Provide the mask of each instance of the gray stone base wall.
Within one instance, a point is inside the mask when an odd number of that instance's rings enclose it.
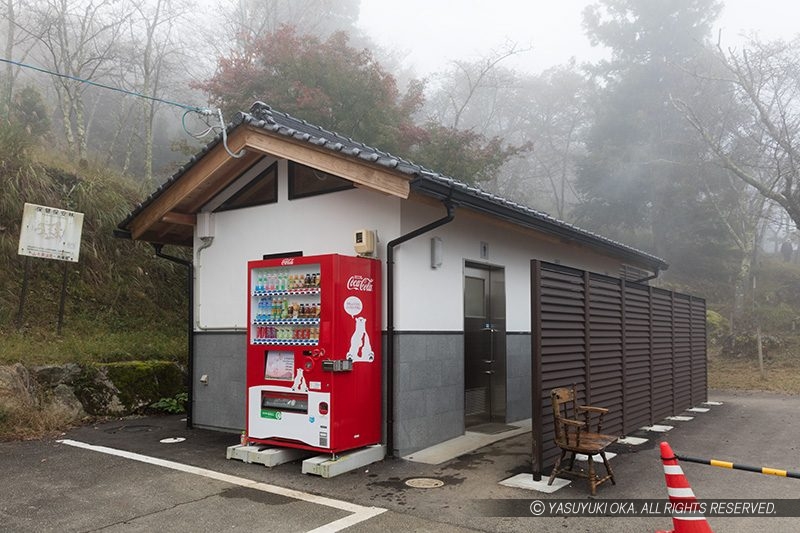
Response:
[[[397,332],[395,339],[395,425],[394,446],[399,457],[464,434],[464,355],[463,334],[459,332],[447,333],[419,332]]]
[[[513,422],[530,418],[531,414],[531,333],[513,333],[506,336],[507,363],[507,409],[506,418],[507,422]]]
[[[193,381],[193,402],[192,423],[196,427],[226,431],[240,432],[245,429],[246,397],[246,336],[245,332],[217,333],[195,332],[194,337],[194,375],[190,377]],[[206,383],[202,383],[200,378],[205,375],[208,379]]]
[[[462,332],[395,332],[395,389],[394,448],[399,457],[464,434],[464,337]],[[196,427],[238,432],[245,428],[245,407],[246,337],[243,333],[195,333],[195,345],[193,422]],[[530,418],[531,408],[530,334],[509,334],[507,340],[507,422]],[[383,409],[385,422],[387,405],[384,386]],[[200,381],[202,375],[208,375],[207,385]],[[384,378],[387,370],[385,364],[385,336],[384,332]]]

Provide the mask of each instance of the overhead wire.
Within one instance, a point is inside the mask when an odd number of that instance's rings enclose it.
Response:
[[[14,60],[0,57],[1,62],[36,71],[53,76],[67,79],[108,90],[139,98],[162,103],[181,108],[186,110],[181,119],[182,127],[186,133],[196,139],[200,139],[219,129],[221,130],[224,148],[231,157],[238,158],[242,157],[245,152],[244,148],[235,154],[229,148],[227,142],[227,130],[221,109],[217,108],[215,113],[214,109],[186,104],[125,89],[51,70]],[[186,124],[186,115],[191,112],[197,113],[205,118],[216,114],[219,120],[219,126],[206,123],[208,127],[199,134],[190,132]]]
[[[172,105],[203,114],[211,113],[211,109],[189,105],[157,97],[146,95],[133,91],[116,87],[71,75],[58,72],[13,60],[4,58],[0,58],[0,62],[12,64],[21,67],[30,69],[50,75],[68,79],[133,96]]]
[[[190,132],[185,122],[186,116],[190,113],[194,111],[188,108],[183,114],[181,120],[182,126],[185,132],[192,137],[196,139],[201,139],[206,136],[214,130],[215,126],[210,125],[206,122],[207,128],[199,133]]]

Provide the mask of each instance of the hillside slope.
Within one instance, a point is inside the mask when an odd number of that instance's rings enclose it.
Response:
[[[36,148],[24,132],[0,126],[0,280],[0,364],[9,363],[39,364],[63,361],[161,359],[184,361],[186,357],[186,268],[155,256],[152,246],[115,238],[112,233],[117,224],[142,199],[143,194],[132,181],[107,169],[84,165],[78,168]],[[26,258],[17,254],[23,206],[26,202],[81,212],[85,214],[79,263],[29,258],[28,288],[19,329],[18,314],[22,292]],[[67,271],[67,296],[62,336],[55,335],[65,263]],[[189,250],[165,249],[171,255],[188,257]]]

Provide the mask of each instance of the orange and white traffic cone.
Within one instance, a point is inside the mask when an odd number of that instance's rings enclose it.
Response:
[[[668,442],[661,442],[660,448],[669,499],[673,509],[672,515],[674,530],[669,532],[658,531],[655,533],[713,533],[700,508],[696,498]]]

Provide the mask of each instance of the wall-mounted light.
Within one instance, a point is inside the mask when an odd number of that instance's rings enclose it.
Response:
[[[443,243],[441,238],[437,237],[430,238],[431,248],[431,269],[437,269],[441,267],[443,259]]]

